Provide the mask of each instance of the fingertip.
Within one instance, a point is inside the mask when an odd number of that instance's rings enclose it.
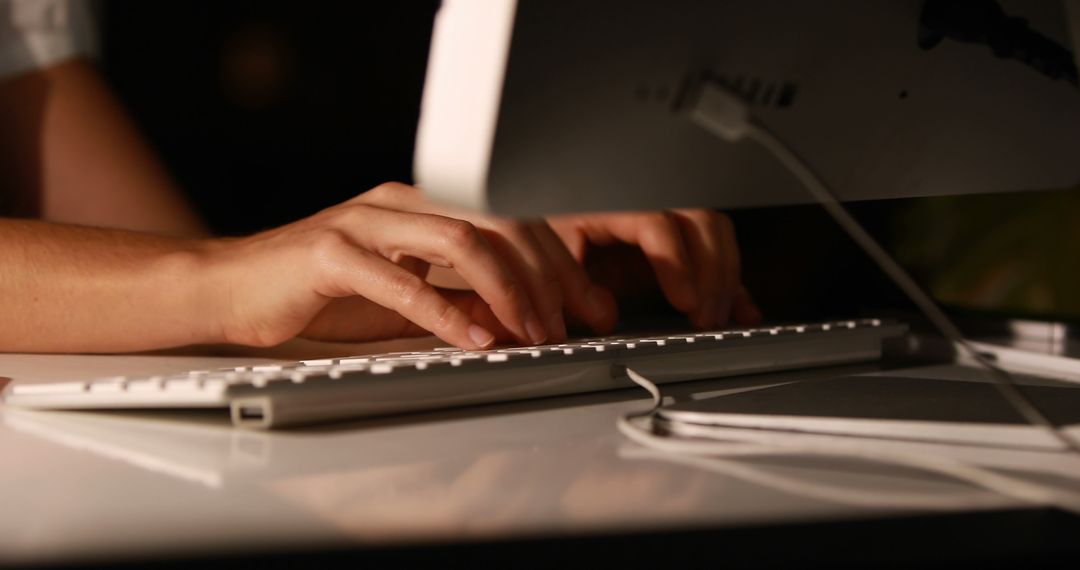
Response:
[[[549,338],[554,342],[561,342],[567,338],[567,332],[564,318],[561,311],[557,311],[549,320],[548,326]]]
[[[759,324],[763,319],[763,314],[751,298],[745,288],[740,288],[732,307],[735,319],[742,325],[751,326]]]
[[[525,326],[529,341],[534,345],[539,345],[547,341],[550,334],[549,330],[545,329],[535,317],[530,317],[526,322]]]
[[[470,340],[472,341],[476,349],[486,349],[492,346],[495,341],[495,336],[488,330],[476,324],[471,324],[468,328],[467,332]]]
[[[691,313],[699,310],[702,303],[699,293],[694,283],[688,280],[680,280],[675,283],[668,295],[669,300],[675,308],[685,313]]]

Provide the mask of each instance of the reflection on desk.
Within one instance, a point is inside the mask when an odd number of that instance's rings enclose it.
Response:
[[[870,462],[789,456],[730,461],[720,469],[648,452],[628,443],[613,429],[616,416],[643,407],[643,394],[631,390],[353,422],[297,431],[266,433],[235,430],[219,415],[56,412],[0,410],[0,454],[22,459],[3,469],[0,493],[6,510],[22,513],[21,519],[0,521],[0,558],[15,562],[114,559],[273,549],[306,549],[359,544],[376,545],[702,528],[726,528],[805,521],[853,520],[913,513],[896,507],[895,495],[919,497],[926,512],[951,508],[950,498],[961,497],[990,510],[1019,504],[940,476]],[[688,383],[665,391],[676,400],[719,396],[795,381],[807,381],[875,370],[869,367],[847,367]],[[1080,473],[1080,462],[1065,456],[1057,473]]]

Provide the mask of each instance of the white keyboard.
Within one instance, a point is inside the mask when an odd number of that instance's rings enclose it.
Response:
[[[309,423],[633,387],[632,383],[621,374],[619,366],[631,367],[655,381],[664,383],[824,365],[869,361],[880,358],[883,339],[902,335],[907,328],[902,324],[868,319],[649,337],[604,337],[560,344],[475,351],[447,348],[418,352],[393,353],[214,370],[198,370],[170,376],[104,378],[100,380],[9,385],[3,398],[7,406],[43,409],[229,408],[234,425],[251,428],[272,428]]]

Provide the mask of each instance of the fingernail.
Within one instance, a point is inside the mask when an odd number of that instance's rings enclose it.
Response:
[[[535,317],[530,317],[526,322],[526,331],[530,340],[535,344],[542,344],[547,338],[547,333]]]
[[[468,335],[473,342],[480,348],[486,348],[494,342],[495,338],[493,334],[482,327],[473,323],[468,329]]]
[[[549,320],[548,330],[554,337],[565,338],[566,336],[565,322],[561,311],[555,313]]]

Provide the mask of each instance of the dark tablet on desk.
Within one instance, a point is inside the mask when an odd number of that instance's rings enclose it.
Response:
[[[1002,395],[994,384],[986,382],[870,375],[856,375],[823,380],[795,382],[718,397],[676,404],[659,412],[660,423],[677,422],[730,429],[779,431],[987,445],[1054,447],[1058,446],[1044,430],[1030,426]],[[1080,385],[1022,385],[1028,398],[1055,423],[1061,425],[1080,424]]]

